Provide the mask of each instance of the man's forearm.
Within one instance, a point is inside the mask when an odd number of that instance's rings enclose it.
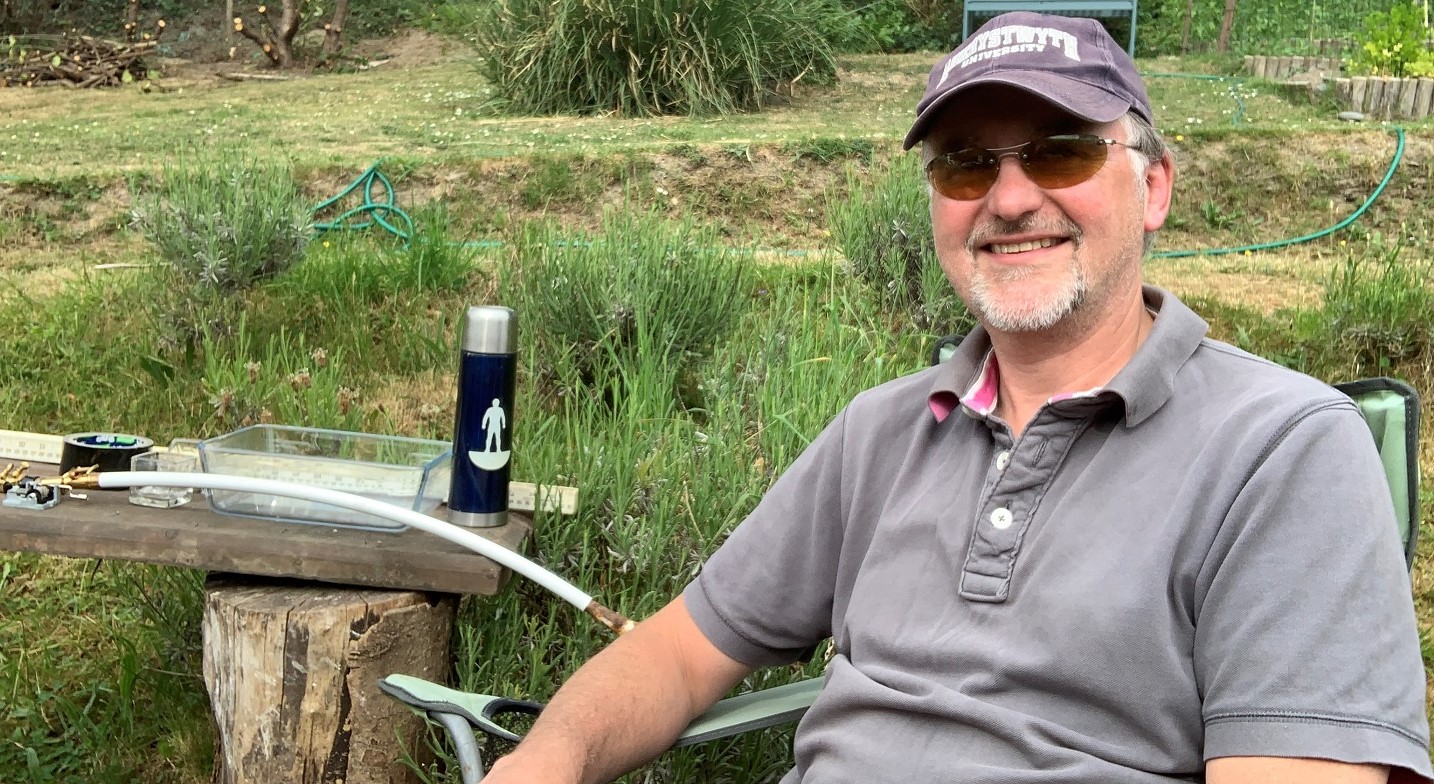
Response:
[[[718,653],[697,630],[679,599],[595,656],[559,690],[518,749],[494,766],[488,781],[565,782],[592,784],[609,781],[647,762],[667,749],[688,723],[752,670]]]

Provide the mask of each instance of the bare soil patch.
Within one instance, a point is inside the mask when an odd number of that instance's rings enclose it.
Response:
[[[153,62],[157,69],[154,89],[165,91],[208,86],[217,88],[240,80],[224,78],[235,74],[296,80],[330,72],[382,68],[389,70],[429,66],[460,61],[467,56],[467,49],[459,42],[420,30],[409,30],[390,38],[366,39],[349,43],[336,61],[326,65],[316,65],[321,36],[308,35],[295,43],[307,65],[283,70],[272,68],[251,42],[236,35],[231,36],[224,30],[196,23],[187,33],[186,42],[165,48],[172,56],[158,58]]]

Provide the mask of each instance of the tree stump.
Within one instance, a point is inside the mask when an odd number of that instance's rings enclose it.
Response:
[[[375,684],[384,674],[403,673],[443,682],[449,666],[449,646],[458,600],[450,595],[212,577],[207,584],[203,628],[203,670],[218,734],[214,782],[228,784],[417,784],[417,777],[398,761],[404,751],[423,755],[424,721],[405,707],[381,694]]]

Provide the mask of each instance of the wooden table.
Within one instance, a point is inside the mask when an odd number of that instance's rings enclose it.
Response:
[[[199,491],[186,506],[163,510],[131,505],[126,490],[89,490],[86,499],[67,499],[47,511],[0,507],[0,549],[73,557],[119,559],[201,569],[216,573],[206,587],[204,619],[204,674],[219,737],[215,781],[225,784],[346,781],[350,784],[416,782],[414,774],[398,761],[403,750],[423,756],[423,721],[377,691],[376,679],[397,671],[443,682],[450,672],[449,643],[460,594],[494,595],[503,585],[507,572],[489,559],[418,529],[385,533],[221,515],[209,509]],[[510,549],[518,549],[532,530],[529,516],[510,512],[507,526],[471,530]],[[30,473],[48,476],[47,467],[37,466]]]
[[[125,490],[90,490],[86,500],[67,499],[51,509],[39,511],[0,507],[0,549],[75,557],[131,560],[239,574],[305,579],[336,584],[446,593],[492,595],[502,586],[506,571],[490,560],[433,535],[412,529],[393,534],[220,515],[210,510],[198,491],[188,505],[171,509],[155,509],[130,504]],[[520,513],[509,513],[510,522],[502,527],[468,529],[510,549],[518,549],[531,531],[531,519]],[[36,467],[31,473],[46,475],[47,467]]]

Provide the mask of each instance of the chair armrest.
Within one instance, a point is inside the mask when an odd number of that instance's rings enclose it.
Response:
[[[692,722],[675,742],[674,747],[686,746],[795,721],[802,717],[815,699],[824,683],[824,678],[812,678],[784,685],[747,693],[722,700]]]
[[[433,714],[447,714],[461,716],[474,727],[492,736],[513,742],[521,741],[521,737],[495,723],[493,718],[506,713],[518,713],[537,716],[545,706],[541,703],[459,691],[414,676],[395,674],[380,679],[378,688],[386,694],[411,707]]]
[[[674,747],[691,745],[797,720],[804,714],[821,689],[824,679],[814,678],[721,700],[692,722],[675,743]],[[410,707],[431,713],[461,716],[476,728],[490,735],[514,742],[522,738],[496,724],[492,719],[504,713],[539,714],[544,706],[538,703],[459,691],[412,676],[394,674],[379,680],[380,690]]]

